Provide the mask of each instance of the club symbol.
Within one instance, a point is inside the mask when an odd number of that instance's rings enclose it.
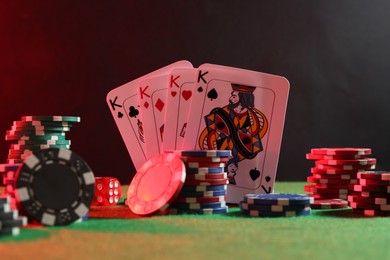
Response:
[[[208,92],[207,97],[211,99],[211,102],[214,98],[215,99],[218,97],[218,93],[217,92],[214,88]]]
[[[196,90],[200,93],[203,92],[203,88],[201,86]]]
[[[122,118],[123,117],[123,113],[119,112],[118,111],[117,116],[118,118]]]
[[[139,116],[139,110],[137,110],[134,106],[130,106],[130,110],[129,115],[131,117],[137,117],[138,114]]]

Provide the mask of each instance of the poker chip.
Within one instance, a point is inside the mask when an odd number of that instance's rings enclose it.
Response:
[[[324,178],[317,178],[313,176],[308,176],[307,178],[307,182],[310,182],[320,184],[333,184],[337,185],[342,184],[346,185],[351,184],[357,184],[359,180],[355,179],[334,179],[328,178],[330,179]]]
[[[366,157],[366,155],[331,155],[313,154],[309,153],[307,154],[306,155],[306,159],[311,160],[343,160],[350,159],[348,160],[358,159],[362,159]]]
[[[225,169],[224,167],[210,168],[203,167],[201,168],[191,168],[187,167],[186,169],[186,173],[189,174],[209,174],[218,173],[222,173],[226,170]]]
[[[185,167],[192,168],[215,168],[226,167],[226,163],[222,163],[202,162],[188,162],[184,164],[187,166]]]
[[[356,170],[349,170],[337,168],[326,168],[328,169],[323,168],[321,169],[317,167],[313,167],[312,169],[311,167],[311,173],[317,174],[321,174],[321,175],[325,174],[330,175],[346,175],[348,174],[353,175],[353,178],[356,178],[358,172],[362,172],[367,170],[362,169]]]
[[[18,227],[13,227],[9,228],[1,228],[0,231],[0,236],[8,236],[6,235],[16,236],[20,234],[20,228]]]
[[[26,132],[28,133],[33,132],[33,133],[38,131],[39,132],[43,132],[47,131],[48,133],[53,132],[66,132],[71,130],[71,127],[65,126],[43,126],[45,125],[37,126],[22,126],[24,127],[19,126],[15,126],[13,125],[10,130],[7,131],[7,133],[10,132],[18,133],[22,132]]]
[[[358,173],[358,178],[365,179],[383,180],[385,180],[390,181],[390,172],[382,171],[366,171]]]
[[[390,204],[390,196],[389,198],[373,197],[363,197],[360,195],[349,195],[348,197],[348,201],[350,202],[363,203],[368,204],[385,205]]]
[[[353,209],[353,213],[354,213],[367,216],[374,217],[381,216],[386,217],[390,216],[390,212],[388,211],[377,210],[363,209]]]
[[[323,174],[313,173],[312,176],[313,178],[322,179],[342,180],[352,180],[357,179],[357,175],[356,173],[352,174]]]
[[[38,145],[70,145],[71,143],[71,141],[69,140],[17,140],[19,141],[15,144],[22,145],[33,145],[31,144]]]
[[[169,209],[194,209],[196,210],[201,209],[205,209],[222,208],[226,207],[226,202],[222,201],[224,202],[218,202],[200,203],[180,203],[176,202],[170,205]]]
[[[359,170],[368,170],[375,169],[375,165],[327,165],[319,164],[317,161],[316,164],[316,168],[322,170],[330,170],[330,171],[334,170],[338,171],[343,170],[352,170],[350,171]]]
[[[214,197],[179,197],[175,199],[175,203],[203,203],[220,202],[225,202],[226,200],[226,196],[216,196]]]
[[[184,186],[186,187],[190,185],[191,186],[210,186],[214,187],[219,186],[225,186],[229,183],[228,179],[224,178],[226,179],[219,179],[201,180],[186,180]]]
[[[225,173],[206,174],[190,174],[186,176],[186,182],[196,180],[211,181],[225,179],[227,179],[227,173],[223,172]]]
[[[289,205],[306,204],[310,204],[313,200],[313,199],[305,195],[295,194],[275,193],[271,193],[269,194],[246,194],[244,197],[244,202],[250,204],[258,204],[279,205],[285,205],[285,206]]]
[[[42,121],[59,122],[80,122],[80,117],[74,116],[23,116],[21,120],[24,121]]]
[[[8,235],[12,235],[14,236],[19,234],[20,232],[20,227],[27,225],[27,218],[23,216],[19,216],[19,214],[18,210],[14,209],[13,210],[11,205],[12,203],[11,197],[8,195],[4,195],[4,194],[0,196],[0,237],[3,236]]]
[[[184,161],[182,162],[189,163],[193,162],[200,163],[226,163],[229,161],[229,157],[182,157],[180,158]]]
[[[365,197],[370,197],[372,198],[377,197],[386,198],[390,198],[390,194],[387,192],[379,192],[371,191],[373,192],[369,191],[371,192],[366,191],[362,191],[358,194],[360,194],[360,196]]]
[[[388,204],[377,205],[377,204],[364,203],[350,202],[350,207],[354,209],[368,209],[375,210],[386,211],[390,211],[390,205]]]
[[[178,196],[178,197],[182,198],[189,197],[210,197],[221,196],[225,196],[227,195],[227,191],[225,190],[220,190],[216,191],[181,191]]]
[[[281,205],[261,204],[249,204],[243,201],[242,200],[240,207],[244,210],[254,210],[272,212],[276,212],[295,211],[307,209],[310,205],[311,204],[306,204],[286,205]]]
[[[363,158],[365,159],[360,159],[346,160],[348,159],[342,160],[331,159],[333,160],[325,159],[316,161],[316,164],[322,165],[326,165],[343,166],[351,166],[349,167],[360,166],[372,165],[376,164],[376,159],[374,158]]]
[[[359,185],[365,186],[374,185],[372,186],[382,185],[386,186],[390,185],[390,180],[384,180],[368,179],[364,179],[360,178],[359,181]]]
[[[198,192],[215,191],[226,191],[227,189],[227,185],[200,185],[196,186],[192,185],[184,185],[181,190],[183,192]]]
[[[315,199],[341,199],[346,200],[348,195],[349,194],[332,193],[308,193],[306,195]]]
[[[255,217],[292,217],[307,216],[311,214],[311,210],[310,207],[308,207],[303,210],[293,210],[281,212],[273,212],[256,210],[250,209],[251,210],[246,210],[241,207],[240,206],[241,213],[248,216]]]
[[[348,206],[348,201],[339,199],[315,199],[313,203],[310,204],[311,209],[330,209],[347,208]]]
[[[22,145],[15,144],[11,144],[10,147],[11,149],[15,151],[18,150],[23,152],[25,150],[38,151],[43,149],[56,148],[70,149],[70,145],[54,145],[40,144]]]
[[[213,208],[195,209],[182,209],[168,208],[167,211],[168,214],[193,214],[204,215],[221,214],[228,213],[228,206],[224,206],[226,207],[217,208]]]
[[[351,185],[351,190],[360,192],[364,191],[365,192],[375,192],[386,193],[390,193],[390,186],[386,185],[370,185],[366,186],[362,185]]]
[[[86,215],[94,197],[95,183],[93,172],[84,160],[80,156],[69,150],[54,148],[34,152],[21,166],[16,173],[15,193],[17,201],[30,217],[45,225],[52,226],[66,225],[74,222]]]
[[[322,155],[370,155],[372,152],[373,151],[369,148],[315,148],[311,149],[311,154]]]
[[[139,215],[148,215],[165,209],[172,203],[179,193],[184,183],[186,175],[185,167],[183,163],[177,155],[173,153],[164,153],[149,160],[138,170],[130,184],[127,195],[128,205],[132,212]]]
[[[231,150],[203,150],[197,151],[198,150],[188,151],[183,150],[184,151],[175,151],[175,153],[180,155],[182,157],[230,157],[232,154]]]
[[[340,194],[347,194],[348,192],[348,188],[321,188],[316,185],[305,185],[304,187],[304,191],[308,192],[323,193]]]
[[[73,123],[72,122],[60,121],[42,121],[37,120],[33,121],[14,121],[12,127],[14,128],[18,128],[41,127],[72,127],[73,125]]]

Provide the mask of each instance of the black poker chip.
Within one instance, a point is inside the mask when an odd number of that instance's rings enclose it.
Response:
[[[59,148],[52,148],[34,152],[23,164],[17,173],[15,187],[17,200],[26,212],[34,219],[45,225],[52,226],[58,226],[70,224],[85,216],[88,212],[94,197],[95,185],[95,178],[91,169],[83,159],[78,155],[70,150]]]

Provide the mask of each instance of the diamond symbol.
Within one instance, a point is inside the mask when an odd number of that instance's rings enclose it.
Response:
[[[145,100],[144,107],[147,108],[149,107],[149,103],[146,101]]]
[[[160,112],[161,112],[164,107],[165,103],[159,98],[156,103],[155,106]]]

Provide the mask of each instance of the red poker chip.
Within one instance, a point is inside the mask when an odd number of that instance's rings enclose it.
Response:
[[[318,160],[315,164],[316,166],[316,168],[324,170],[346,170],[350,171],[357,170],[370,170],[375,169],[375,164],[373,165],[331,165],[333,166],[328,165],[320,164]]]
[[[347,188],[337,189],[324,188],[320,188],[315,185],[305,185],[304,187],[304,191],[308,192],[317,193],[334,194],[348,194],[348,190]]]
[[[317,167],[312,167],[311,169],[311,173],[322,174],[332,174],[336,175],[341,174],[349,174],[354,175],[354,178],[356,178],[358,172],[361,171],[365,171],[363,170],[348,170],[333,168],[324,169],[320,169]]]
[[[386,193],[390,193],[390,186],[378,185],[377,186],[371,185],[367,186],[359,185],[350,185],[350,189],[354,191],[361,192],[363,191],[368,192],[377,192]]]
[[[313,154],[309,153],[307,154],[306,155],[306,159],[311,160],[348,160],[359,159],[363,159],[367,157],[364,155],[325,155]]]
[[[186,176],[185,166],[181,159],[173,153],[163,153],[147,161],[137,172],[130,184],[127,195],[128,205],[132,212],[139,215],[148,215],[167,208],[175,199],[183,186]]]
[[[174,202],[181,203],[204,203],[221,202],[225,202],[226,200],[226,196],[217,196],[213,197],[180,197],[176,198]]]
[[[346,200],[348,195],[349,194],[328,194],[322,193],[324,194],[305,194],[308,196],[312,197],[316,199],[342,199]]]
[[[228,179],[216,179],[212,180],[186,180],[184,184],[184,186],[208,186],[221,185],[225,185],[229,184],[229,183]]]
[[[373,151],[369,148],[314,148],[310,150],[312,154],[327,155],[370,155],[372,152]]]
[[[330,179],[322,178],[317,178],[312,176],[308,176],[310,177],[307,177],[307,182],[310,182],[320,184],[357,184],[358,182],[358,180],[356,179],[345,179],[347,180],[341,179],[336,179],[328,178]]]
[[[335,184],[331,183],[333,184],[315,183],[317,184],[313,185],[314,188],[325,189],[348,189],[350,184]]]
[[[390,193],[384,192],[372,192],[362,191],[361,193],[360,191],[360,196],[362,197],[379,198],[390,198]]]
[[[187,162],[185,163],[186,167],[191,168],[215,168],[226,167],[226,163],[222,163],[218,162],[217,163],[207,162]]]
[[[384,186],[388,185],[389,187],[390,183],[390,180],[383,180],[367,179],[359,179],[359,185],[366,186],[371,186],[369,185],[378,186],[382,185]]]
[[[384,180],[390,180],[390,172],[382,171],[366,171],[358,173],[358,178],[367,179]]]
[[[348,207],[348,203],[346,200],[336,199],[315,199],[313,203],[309,204],[312,209],[329,209],[346,208]]]
[[[212,174],[188,174],[186,177],[186,181],[198,180],[207,180],[205,181],[212,180],[210,181],[217,179],[227,179],[227,173],[216,173]]]
[[[366,209],[377,210],[390,212],[390,205],[388,204],[384,205],[380,205],[365,203],[350,202],[350,207],[354,209]]]
[[[359,195],[349,195],[347,199],[348,199],[349,202],[364,203],[368,204],[385,205],[389,205],[390,203],[390,198],[371,197],[363,197]]]
[[[357,179],[357,174],[327,174],[325,173],[321,174],[317,173],[313,173],[312,177],[320,179],[324,179],[341,180],[348,180]]]
[[[353,213],[363,215],[372,217],[381,216],[390,216],[390,212],[388,211],[374,210],[362,209],[364,210],[358,209],[353,209]]]
[[[366,158],[364,159],[343,160],[334,159],[330,160],[328,159],[320,160],[316,161],[316,164],[328,165],[343,166],[349,165],[356,166],[354,165],[359,166],[359,165],[363,166],[368,165],[372,165],[376,164],[376,159],[374,158]]]

